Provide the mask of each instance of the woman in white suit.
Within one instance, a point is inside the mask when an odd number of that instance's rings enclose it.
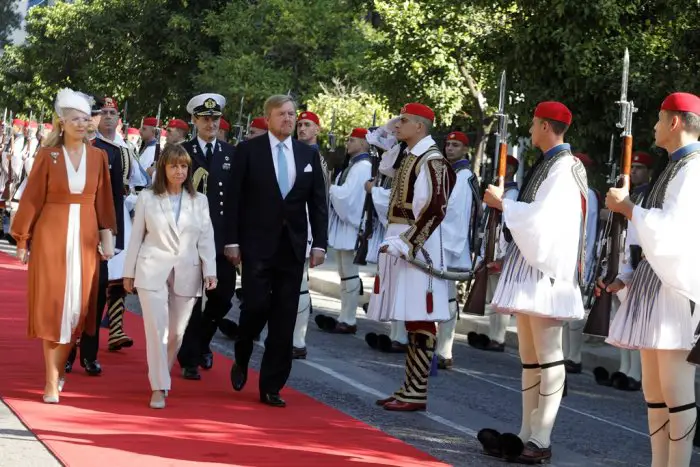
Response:
[[[203,285],[209,291],[217,286],[214,235],[206,196],[195,191],[191,179],[192,160],[181,145],[169,145],[164,148],[157,163],[157,177],[151,189],[143,190],[137,200],[124,271],[124,288],[129,294],[136,288],[142,309],[147,346],[147,357],[152,395],[149,407],[160,409],[165,408],[165,398],[171,387],[170,371],[179,348],[196,299],[201,296]]]

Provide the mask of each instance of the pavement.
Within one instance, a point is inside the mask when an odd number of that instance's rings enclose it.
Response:
[[[364,341],[364,332],[384,330],[385,325],[367,320],[359,310],[357,319],[360,330],[357,335],[333,335],[318,330],[311,316],[307,338],[308,360],[294,360],[289,386],[436,457],[448,464],[456,466],[503,467],[503,462],[483,456],[476,435],[479,429],[489,427],[504,431],[519,431],[521,409],[520,364],[517,354],[511,346],[513,337],[509,336],[509,345],[503,354],[478,351],[466,345],[465,324],[461,322],[454,348],[455,367],[431,378],[428,411],[424,413],[390,413],[376,406],[373,401],[394,391],[402,382],[404,355],[384,354],[371,350]],[[557,467],[632,466],[649,466],[650,453],[645,406],[641,392],[626,393],[596,385],[589,373],[569,376],[569,396],[563,399],[552,437],[554,458],[550,465]],[[0,467],[42,466],[51,467],[60,465],[11,412],[0,410]],[[311,272],[313,313],[337,315],[341,307],[333,293],[319,294],[320,283],[332,281],[332,263]],[[233,342],[217,332],[212,347],[217,353],[233,357]],[[127,305],[132,312],[141,313],[136,296],[128,296]],[[258,370],[262,351],[261,347],[254,352],[251,366]],[[229,317],[238,320],[238,304],[235,299]],[[700,453],[696,451],[691,465],[700,467]],[[213,365],[227,364],[216,356]],[[363,277],[370,278],[371,269],[363,271]],[[176,376],[172,382],[176,390],[180,378]],[[144,387],[144,398],[148,397],[148,390]]]
[[[584,341],[581,352],[581,361],[583,368],[591,372],[594,368],[601,366],[605,368],[611,373],[619,370],[619,350],[605,343],[604,339],[592,336],[584,336]],[[340,283],[334,251],[330,249],[325,263],[321,266],[310,270],[309,286],[311,290],[322,295],[340,299]],[[478,316],[461,313],[455,331],[466,336],[469,332],[473,332],[489,335],[489,321],[490,305],[486,305],[486,316]],[[376,265],[369,264],[361,267],[359,274],[363,284],[364,292],[360,297],[360,306],[368,302],[371,294],[376,273]],[[515,317],[511,317],[510,323],[507,329],[505,343],[507,347],[517,352],[518,346],[518,338]],[[696,376],[696,388],[697,400],[700,401],[700,371]],[[358,308],[358,314],[363,314],[363,310]]]

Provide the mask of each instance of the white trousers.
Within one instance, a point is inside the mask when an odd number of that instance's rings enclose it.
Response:
[[[519,435],[523,442],[530,441],[542,448],[548,448],[551,444],[551,435],[563,393],[566,375],[563,363],[562,340],[562,321],[554,319],[521,314],[516,314],[520,357],[523,365],[522,378],[522,423]]]
[[[147,348],[147,360],[149,371],[149,379],[152,390],[171,390],[171,385],[170,371],[182,343],[183,336],[196,301],[196,297],[186,297],[175,294],[173,290],[174,278],[174,271],[172,271],[166,283],[157,291],[147,290],[140,288],[137,291],[142,310]]]
[[[309,264],[309,260],[307,259],[304,266],[304,272],[300,287],[300,294],[298,308],[293,337],[293,346],[301,349],[306,347],[305,338],[307,333],[309,316],[310,316],[311,306],[311,301],[309,291],[308,274]]]
[[[688,350],[663,350],[645,349],[641,351],[643,393],[648,407],[648,420],[652,453],[651,467],[689,467],[692,455],[694,433],[697,427],[697,411],[695,407],[695,366],[687,363]]]
[[[359,302],[359,296],[362,285],[359,276],[359,265],[353,263],[355,252],[352,250],[336,250],[337,256],[338,273],[340,277],[341,297],[341,309],[339,318],[339,322],[349,325],[356,325],[356,315]]]
[[[510,322],[510,314],[499,313],[492,310],[489,319],[489,338],[494,341],[500,344],[504,344],[506,335],[507,327]],[[486,302],[490,303],[492,299],[500,278],[500,274],[490,274],[488,277]]]
[[[452,318],[448,321],[438,323],[437,338],[437,348],[436,350],[439,356],[445,359],[452,359],[452,353],[456,330],[457,316],[457,311],[458,305],[456,301],[456,283],[453,281],[448,281],[448,304]]]

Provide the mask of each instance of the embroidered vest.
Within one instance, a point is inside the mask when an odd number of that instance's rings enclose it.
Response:
[[[389,223],[413,225],[415,221],[413,213],[413,208],[414,186],[423,164],[427,160],[430,155],[437,154],[443,156],[437,146],[433,145],[421,155],[417,156],[411,153],[405,155],[393,178],[388,215],[388,219]]]

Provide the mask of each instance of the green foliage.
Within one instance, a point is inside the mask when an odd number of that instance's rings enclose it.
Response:
[[[510,107],[518,119],[519,128],[514,133],[526,135],[534,106],[541,100],[562,100],[574,113],[574,121],[568,135],[576,150],[587,152],[600,163],[607,160],[610,133],[620,134],[615,125],[618,118],[618,107],[614,102],[619,99],[624,48],[629,48],[631,60],[628,96],[640,110],[634,117],[635,148],[648,149],[653,143],[653,129],[660,103],[668,93],[679,90],[698,93],[699,89],[696,79],[700,70],[700,8],[692,2],[676,0],[631,0],[624,2],[613,0],[588,0],[584,2],[565,0],[497,0],[489,0],[482,3],[514,11],[508,17],[506,27],[491,34],[479,50],[479,59],[491,61],[495,67],[509,70],[511,92],[522,97]]]
[[[10,47],[0,63],[0,85],[9,95],[1,97],[10,104],[19,103],[38,109],[43,106],[49,108],[58,88],[69,86],[86,92],[113,96],[122,104],[128,100],[131,122],[147,114],[154,115],[160,102],[163,106],[163,116],[184,116],[183,101],[192,96],[198,71],[197,66],[201,52],[216,49],[217,44],[202,34],[203,19],[209,12],[223,6],[225,0],[91,0],[76,0],[73,4],[58,2],[53,6],[32,8],[27,20],[28,42],[23,47]]]
[[[376,111],[376,125],[380,126],[387,122],[392,116],[388,111],[385,100],[378,96],[367,93],[359,87],[347,87],[338,80],[334,80],[331,86],[320,85],[321,91],[307,101],[307,108],[318,115],[321,121],[324,133],[330,130],[331,124],[335,115],[335,125],[334,132],[339,143],[356,127],[362,127],[367,128],[371,126]]]
[[[15,2],[9,1],[0,2],[0,50],[7,44],[11,32],[20,25],[20,16],[15,10]]]
[[[200,65],[202,72],[200,83],[227,96],[245,97],[244,113],[260,114],[265,99],[270,95],[291,93],[300,103],[321,92],[321,84],[335,77],[358,83],[365,72],[364,59],[366,44],[363,33],[369,27],[358,18],[357,12],[361,2],[346,0],[261,0],[256,2],[232,1],[220,14],[210,15],[206,23],[206,31],[210,37],[221,44],[220,53],[201,57]]]

